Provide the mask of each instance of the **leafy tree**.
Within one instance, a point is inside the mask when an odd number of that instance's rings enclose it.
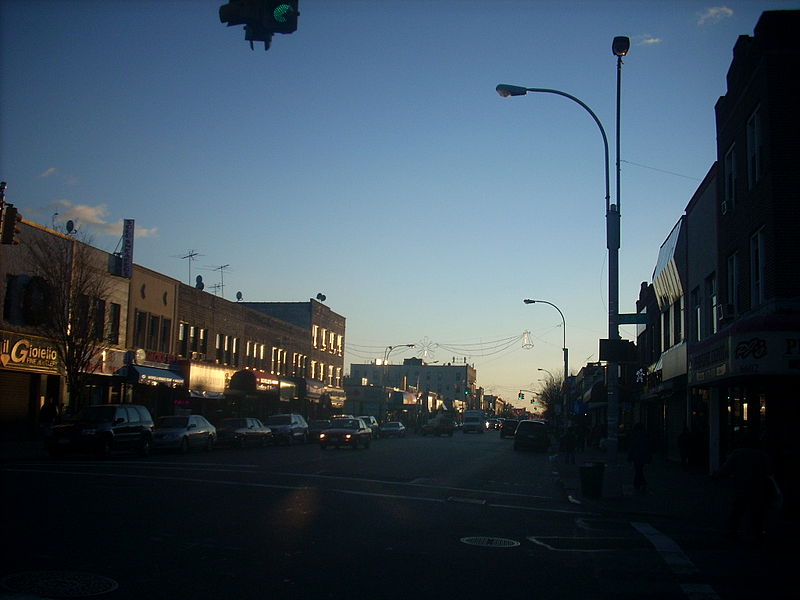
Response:
[[[556,406],[561,405],[563,394],[563,376],[557,377],[549,377],[545,382],[541,392],[537,398],[539,405],[538,413],[544,418],[550,420],[553,416],[552,412]]]

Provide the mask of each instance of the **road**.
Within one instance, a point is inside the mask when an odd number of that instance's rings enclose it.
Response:
[[[320,449],[316,444],[179,454],[157,454],[146,459],[121,455],[99,461],[90,456],[54,461],[8,463],[1,468],[4,553],[0,576],[7,592],[29,588],[45,597],[49,585],[74,586],[78,598],[107,584],[109,591],[101,597],[116,600],[142,598],[245,599],[474,598],[609,598],[718,598],[700,577],[682,572],[681,550],[669,555],[670,539],[650,523],[601,515],[569,503],[555,481],[547,455],[512,451],[511,441],[492,433],[376,440],[369,449]]]

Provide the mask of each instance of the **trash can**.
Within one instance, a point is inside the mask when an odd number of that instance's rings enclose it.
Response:
[[[579,467],[580,480],[581,484],[581,495],[586,498],[595,499],[602,497],[603,480],[605,463],[601,462],[593,462],[589,463],[585,463]]]

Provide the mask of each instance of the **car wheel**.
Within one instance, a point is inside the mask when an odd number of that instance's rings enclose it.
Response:
[[[212,451],[215,444],[215,438],[212,436],[208,436],[207,439],[205,447],[205,451],[208,452]]]
[[[96,451],[96,455],[100,458],[106,458],[109,456],[111,449],[110,441],[106,438],[101,441]]]
[[[149,437],[143,437],[139,445],[138,452],[139,456],[144,458],[149,456],[151,448],[151,442]]]
[[[183,439],[182,437],[181,443],[179,449],[180,454],[184,454],[188,452],[188,440],[185,436]]]
[[[369,449],[371,444],[371,439],[370,441],[369,439],[365,441],[365,449]]]

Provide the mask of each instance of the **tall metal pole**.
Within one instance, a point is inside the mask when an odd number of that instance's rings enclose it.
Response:
[[[610,204],[607,213],[607,242],[609,261],[609,340],[619,340],[619,264],[621,201],[620,192],[620,113],[621,91],[621,73],[622,57],[627,54],[630,44],[629,39],[625,37],[615,37],[612,44],[612,51],[617,57],[616,100],[616,204]],[[609,462],[613,463],[617,461],[618,449],[619,411],[620,407],[619,396],[618,360],[609,360],[607,364],[608,393],[607,448]]]

